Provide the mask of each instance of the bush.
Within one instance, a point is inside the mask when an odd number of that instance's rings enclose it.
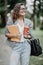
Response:
[[[41,22],[40,30],[43,30],[43,22]]]

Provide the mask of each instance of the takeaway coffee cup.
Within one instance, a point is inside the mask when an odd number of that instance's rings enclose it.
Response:
[[[28,35],[27,34],[29,31],[29,27],[27,26],[24,27],[24,33],[23,31],[24,35]]]

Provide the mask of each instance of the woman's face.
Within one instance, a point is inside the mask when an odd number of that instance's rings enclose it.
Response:
[[[26,7],[23,5],[20,6],[19,16],[25,16],[26,12]]]

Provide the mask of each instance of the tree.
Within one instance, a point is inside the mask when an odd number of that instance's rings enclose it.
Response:
[[[33,13],[31,17],[31,19],[33,19],[34,26],[33,27],[35,30],[35,19],[34,18],[36,14],[37,17],[37,21],[38,23],[37,24],[41,23],[40,22],[40,14],[42,13],[41,4],[41,0],[34,0],[33,4],[34,10],[33,8]]]
[[[14,7],[16,3],[20,3],[21,2],[26,3],[26,0],[15,0],[17,1],[12,0],[8,0],[8,5],[10,5],[9,9],[8,7],[9,12],[12,8],[13,10],[13,6]]]
[[[31,17],[31,18],[33,21],[33,29],[35,29],[35,18],[34,17],[36,13],[36,0],[34,0],[33,4],[34,10],[33,8],[33,13]]]
[[[5,27],[6,23],[6,19],[8,19],[6,17],[7,13],[11,11],[16,3],[20,2],[24,2],[25,4],[26,0],[15,0],[17,1],[13,0],[0,0],[0,13],[2,21],[0,24],[0,27]],[[8,9],[7,6],[10,5],[10,7]],[[3,21],[4,21],[4,22],[3,23]]]
[[[5,10],[4,6],[5,2],[4,0],[0,0],[0,10],[1,20],[0,27],[4,27],[6,25],[5,16]]]
[[[43,0],[41,0],[41,14],[40,15],[41,19],[41,23],[40,26],[41,24],[40,29],[43,30]]]

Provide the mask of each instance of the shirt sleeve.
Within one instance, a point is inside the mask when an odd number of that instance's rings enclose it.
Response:
[[[6,24],[5,30],[5,34],[9,33],[9,32],[7,28],[7,26],[12,25],[14,23],[9,19]]]
[[[8,30],[6,26],[5,30],[5,34],[6,34],[10,32]]]
[[[29,28],[29,33],[33,38],[33,32],[32,34],[33,26],[33,21],[30,20],[29,23],[29,25],[28,25],[30,29]]]
[[[31,22],[29,26],[30,30],[29,31],[30,34],[33,38],[33,31],[32,33],[33,27],[33,22]]]

